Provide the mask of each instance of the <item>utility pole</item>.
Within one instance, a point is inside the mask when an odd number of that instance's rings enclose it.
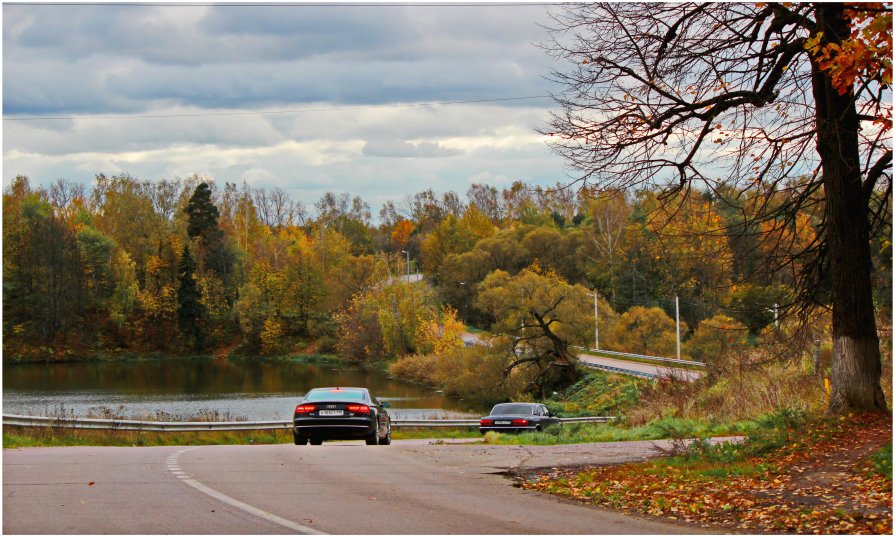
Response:
[[[410,257],[409,250],[402,250],[402,253],[405,253],[407,257],[407,267],[406,271],[407,275],[407,280],[409,284],[410,282]]]
[[[677,358],[679,361],[681,358],[681,345],[680,330],[679,307],[679,298],[676,294],[675,298],[676,320]]]

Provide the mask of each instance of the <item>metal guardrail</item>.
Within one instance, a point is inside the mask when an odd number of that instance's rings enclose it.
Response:
[[[601,364],[596,364],[582,361],[581,364],[588,367],[619,373],[651,379],[656,379],[661,377],[655,374],[609,366]]]
[[[648,360],[700,367],[705,367],[705,363],[701,362],[660,357],[648,355],[644,355],[599,349],[586,349],[582,347],[577,347],[592,352],[610,355],[613,356],[634,358]]]
[[[87,418],[65,418],[12,415],[2,415],[3,426],[44,427],[55,427],[83,429],[138,431],[174,432],[224,431],[251,430],[290,430],[293,425],[292,421],[191,422],[167,422],[132,420],[114,420]],[[457,420],[392,420],[392,426],[397,428],[404,427],[479,427],[479,419]],[[576,423],[585,422],[604,423],[617,419],[614,417],[581,417],[577,418],[561,418],[562,423]]]

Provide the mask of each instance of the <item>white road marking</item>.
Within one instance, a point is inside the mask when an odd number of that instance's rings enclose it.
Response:
[[[273,523],[280,525],[297,533],[311,535],[326,535],[326,533],[291,521],[277,516],[228,496],[207,486],[192,478],[180,468],[178,461],[179,455],[202,446],[195,446],[178,451],[167,458],[167,466],[169,471],[184,483],[209,496],[241,510]]]

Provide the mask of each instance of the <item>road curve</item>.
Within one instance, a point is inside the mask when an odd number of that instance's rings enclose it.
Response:
[[[623,369],[651,374],[660,377],[670,377],[690,381],[695,381],[702,377],[704,373],[701,371],[685,369],[668,365],[652,364],[590,355],[582,353],[578,355],[579,361],[589,364],[603,365]]]
[[[695,533],[697,528],[634,517],[515,488],[503,474],[553,466],[621,462],[651,457],[653,441],[559,446],[496,446],[465,444],[430,445],[410,441],[375,447],[350,442],[308,446],[285,445],[115,448],[105,447],[34,448],[3,450],[3,532],[18,534],[164,534],[311,534],[624,534]]]

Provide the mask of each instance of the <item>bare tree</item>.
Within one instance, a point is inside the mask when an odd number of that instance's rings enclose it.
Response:
[[[61,178],[50,186],[49,193],[49,197],[51,202],[60,212],[66,220],[70,217],[70,209],[73,202],[78,199],[84,200],[86,197],[84,186],[78,183],[73,183]]]
[[[892,96],[885,75],[866,72],[845,89],[810,49],[812,44],[840,45],[851,37],[856,10],[878,9],[869,4],[797,3],[793,4],[695,3],[618,3],[570,6],[555,18],[546,49],[556,57],[572,62],[568,71],[553,74],[565,90],[555,98],[562,108],[545,132],[555,139],[554,148],[577,170],[584,185],[596,184],[603,188],[659,188],[668,193],[729,189],[737,193],[738,204],[749,202],[752,220],[793,221],[799,212],[819,212],[818,237],[793,255],[803,260],[796,284],[801,312],[829,305],[817,294],[819,280],[831,278],[834,350],[832,412],[887,408],[880,384],[881,361],[872,300],[870,234],[882,222],[891,193],[891,140],[882,126]]]

